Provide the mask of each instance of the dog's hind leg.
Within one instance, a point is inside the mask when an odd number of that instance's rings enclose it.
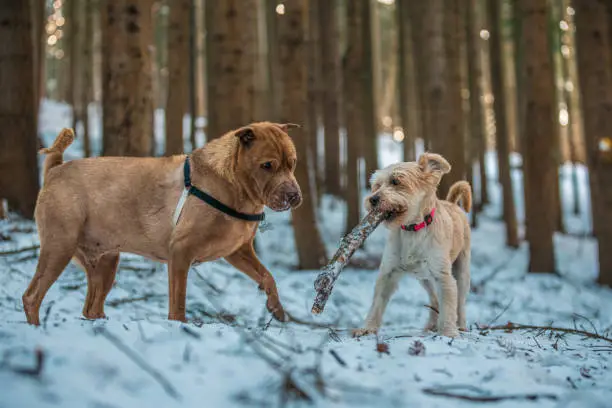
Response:
[[[87,277],[87,293],[82,313],[85,318],[94,319],[105,318],[104,307],[105,300],[114,282],[119,260],[119,253],[108,253],[101,256],[95,261],[81,253],[77,253],[77,259],[85,270]]]
[[[423,280],[419,279],[420,283],[427,292],[429,297],[430,305],[429,316],[428,321],[424,329],[424,330],[429,331],[435,331],[437,327],[437,323],[439,315],[439,305],[438,298],[436,294],[434,286],[430,280]]]
[[[60,245],[54,245],[41,242],[41,249],[36,271],[28,287],[22,297],[24,309],[28,323],[35,325],[40,325],[39,312],[42,301],[47,292],[51,286],[58,278],[70,261],[74,253],[76,245],[76,239],[67,246],[65,242]]]
[[[457,325],[459,329],[464,331],[467,330],[466,317],[466,300],[470,290],[470,256],[469,252],[462,252],[453,265],[453,274],[457,283]]]

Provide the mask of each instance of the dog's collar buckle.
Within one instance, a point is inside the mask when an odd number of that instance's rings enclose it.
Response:
[[[432,223],[435,212],[435,208],[433,208],[431,212],[424,217],[424,221],[420,223],[417,224],[401,225],[401,229],[405,231],[411,231],[416,232],[424,228]]]

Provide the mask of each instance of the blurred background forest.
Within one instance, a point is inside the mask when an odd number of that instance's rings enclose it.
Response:
[[[441,153],[454,167],[441,183],[439,195],[444,198],[449,185],[462,178],[472,182],[476,204],[470,220],[477,229],[481,212],[492,199],[503,200],[499,216],[505,225],[507,246],[517,248],[524,241],[530,250],[529,272],[556,272],[554,234],[578,234],[598,240],[599,282],[612,286],[612,103],[612,2],[591,0],[1,0],[0,5],[0,181],[1,217],[8,210],[31,219],[40,183],[37,149],[55,135],[45,135],[38,123],[40,104],[51,101],[69,106],[83,156],[114,155],[144,156],[182,154],[253,120],[301,123],[302,128],[292,132],[300,157],[297,173],[306,201],[292,216],[300,269],[318,269],[327,258],[317,223],[324,194],[346,207],[346,230],[357,224],[368,179],[379,164],[381,140],[391,140],[406,162],[425,150]],[[493,183],[501,185],[502,197],[492,197]],[[588,184],[578,180],[588,174]]]

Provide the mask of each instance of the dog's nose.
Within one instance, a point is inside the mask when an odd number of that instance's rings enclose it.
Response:
[[[288,192],[287,195],[287,199],[289,203],[293,208],[301,202],[301,196],[299,192]]]
[[[380,197],[377,195],[375,195],[370,197],[369,201],[372,206],[375,207],[379,204],[380,200]]]

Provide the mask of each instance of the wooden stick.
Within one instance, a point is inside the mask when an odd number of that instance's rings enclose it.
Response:
[[[322,312],[331,293],[336,280],[354,253],[363,243],[367,238],[378,226],[382,221],[384,216],[381,212],[370,211],[350,233],[343,238],[338,249],[332,259],[322,270],[315,281],[314,286],[317,293],[312,309],[312,313],[319,314]]]
[[[482,326],[478,326],[478,329],[482,331],[491,330],[502,330],[506,331],[521,330],[539,330],[579,335],[594,339],[606,341],[612,343],[612,338],[607,337],[599,334],[590,332],[583,330],[559,327],[549,326],[528,325],[509,322],[505,325],[487,326],[489,325]]]

